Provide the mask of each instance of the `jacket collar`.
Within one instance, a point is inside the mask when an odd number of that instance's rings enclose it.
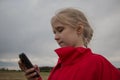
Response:
[[[82,57],[80,56],[86,55],[84,54],[88,53],[88,51],[92,52],[91,51],[89,48],[79,47],[62,47],[64,48],[59,48],[55,50],[55,51],[59,57],[58,63],[61,63],[62,65],[71,64],[73,63],[80,58]]]

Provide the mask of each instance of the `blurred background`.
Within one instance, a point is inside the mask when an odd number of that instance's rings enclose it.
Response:
[[[90,24],[94,30],[94,35],[89,47],[92,48],[93,52],[98,53],[102,55],[108,59],[114,66],[119,67],[120,67],[120,44],[119,46],[120,40],[120,0],[0,0],[0,68],[17,69],[19,69],[17,62],[19,61],[18,55],[23,52],[27,54],[28,58],[29,57],[33,64],[37,64],[39,66],[53,66],[56,64],[58,56],[55,54],[54,50],[59,47],[55,41],[54,39],[54,35],[53,35],[50,22],[51,18],[59,9],[64,8],[70,7],[77,8],[83,12],[86,16],[87,17]]]

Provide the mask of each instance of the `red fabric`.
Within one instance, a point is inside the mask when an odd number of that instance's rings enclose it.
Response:
[[[85,48],[79,47],[75,48],[71,47],[63,47],[65,48],[60,48],[56,50],[55,50],[59,57],[58,63],[57,64],[53,70],[52,71],[48,79],[49,80],[120,80],[120,71],[116,68],[107,60],[102,56],[97,54],[93,54],[89,48]]]
[[[41,76],[40,78],[39,76],[38,80],[42,80]]]

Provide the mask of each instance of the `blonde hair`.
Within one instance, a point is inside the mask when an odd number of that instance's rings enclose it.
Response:
[[[60,23],[72,26],[74,29],[76,25],[77,27],[78,23],[82,23],[83,27],[82,39],[85,47],[89,46],[88,45],[88,44],[92,38],[93,34],[93,30],[89,24],[88,20],[87,19],[83,13],[79,10],[71,8],[68,8],[64,9],[60,11],[54,16],[53,17],[51,20],[52,27],[54,25],[55,21],[59,21]]]

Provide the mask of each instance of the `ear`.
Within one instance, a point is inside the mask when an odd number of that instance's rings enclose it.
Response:
[[[78,23],[77,30],[77,34],[79,34],[79,35],[83,33],[83,31],[84,25],[82,23]]]

